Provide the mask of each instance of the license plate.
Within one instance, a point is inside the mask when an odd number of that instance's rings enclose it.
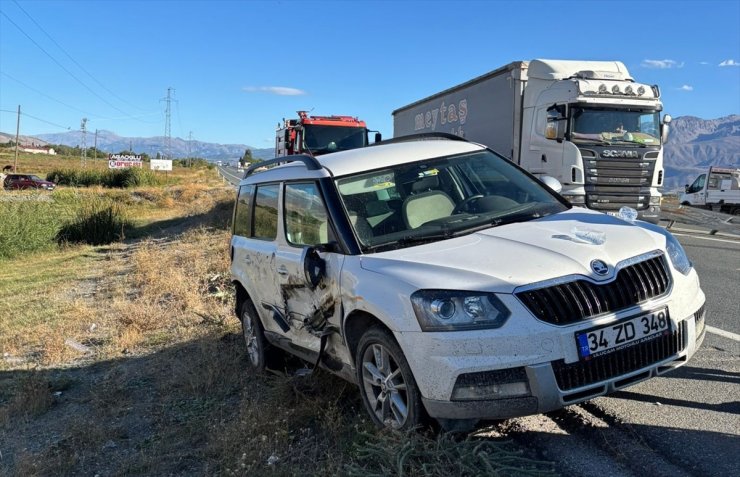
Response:
[[[619,213],[618,212],[610,211],[606,211],[606,214],[612,216],[618,217],[619,215]]]
[[[575,334],[580,358],[587,360],[596,357],[608,354],[612,352],[666,335],[671,333],[671,323],[667,308],[659,310],[616,323],[581,332]]]

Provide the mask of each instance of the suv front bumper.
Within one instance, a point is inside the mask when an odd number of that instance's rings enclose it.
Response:
[[[563,359],[522,366],[524,379],[529,392],[525,395],[495,399],[481,399],[459,400],[421,397],[429,416],[440,419],[501,419],[547,412],[609,394],[637,383],[663,374],[687,363],[699,347],[704,337],[704,308],[702,299],[694,313],[677,322],[677,328],[671,339],[675,347],[668,355],[648,364],[637,367],[626,372],[616,372],[604,379],[581,362],[565,364]],[[596,367],[605,369],[631,359],[632,355],[651,356],[652,351],[639,350],[639,346],[625,349],[626,353],[611,358],[612,364],[594,363]],[[579,381],[581,376],[596,376],[591,380]],[[445,381],[438,368],[437,381]],[[646,343],[656,349],[663,347],[662,343],[653,345]],[[456,375],[454,381],[458,383],[461,373]],[[454,395],[456,384],[452,383]]]

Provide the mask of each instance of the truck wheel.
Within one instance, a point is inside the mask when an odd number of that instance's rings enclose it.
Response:
[[[357,378],[364,405],[376,426],[403,430],[410,429],[422,424],[422,407],[420,394],[407,361],[399,346],[388,331],[376,327],[368,330],[361,338],[356,352]]]
[[[245,300],[242,304],[240,314],[242,325],[243,334],[250,366],[257,371],[261,372],[265,369],[268,353],[269,345],[265,339],[262,326],[256,310],[250,300]]]

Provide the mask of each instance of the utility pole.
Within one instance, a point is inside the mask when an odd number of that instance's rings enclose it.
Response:
[[[188,143],[188,167],[192,167],[192,157],[191,152],[192,146],[191,148],[192,140],[192,131],[189,132]]]
[[[97,143],[98,131],[96,128],[95,132],[94,141],[94,155],[95,153],[94,159],[97,159],[98,152],[97,149]]]
[[[166,98],[161,99],[166,102],[166,116],[165,129],[166,151],[166,155],[165,159],[171,159],[171,100],[172,102],[171,94],[175,89],[168,86]]]
[[[17,167],[18,158],[19,138],[19,129],[20,121],[21,107],[22,106],[18,105],[17,126],[16,135],[15,154],[14,167],[14,171],[12,172],[18,172]]]
[[[82,142],[81,159],[81,163],[84,168],[86,165],[86,153],[87,155],[86,146],[86,124],[88,120],[87,118],[82,118],[81,123]]]

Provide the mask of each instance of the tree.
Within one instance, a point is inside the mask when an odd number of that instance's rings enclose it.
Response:
[[[247,166],[254,161],[254,160],[252,156],[252,152],[250,149],[246,149],[244,154],[240,161],[241,165],[246,167]]]

